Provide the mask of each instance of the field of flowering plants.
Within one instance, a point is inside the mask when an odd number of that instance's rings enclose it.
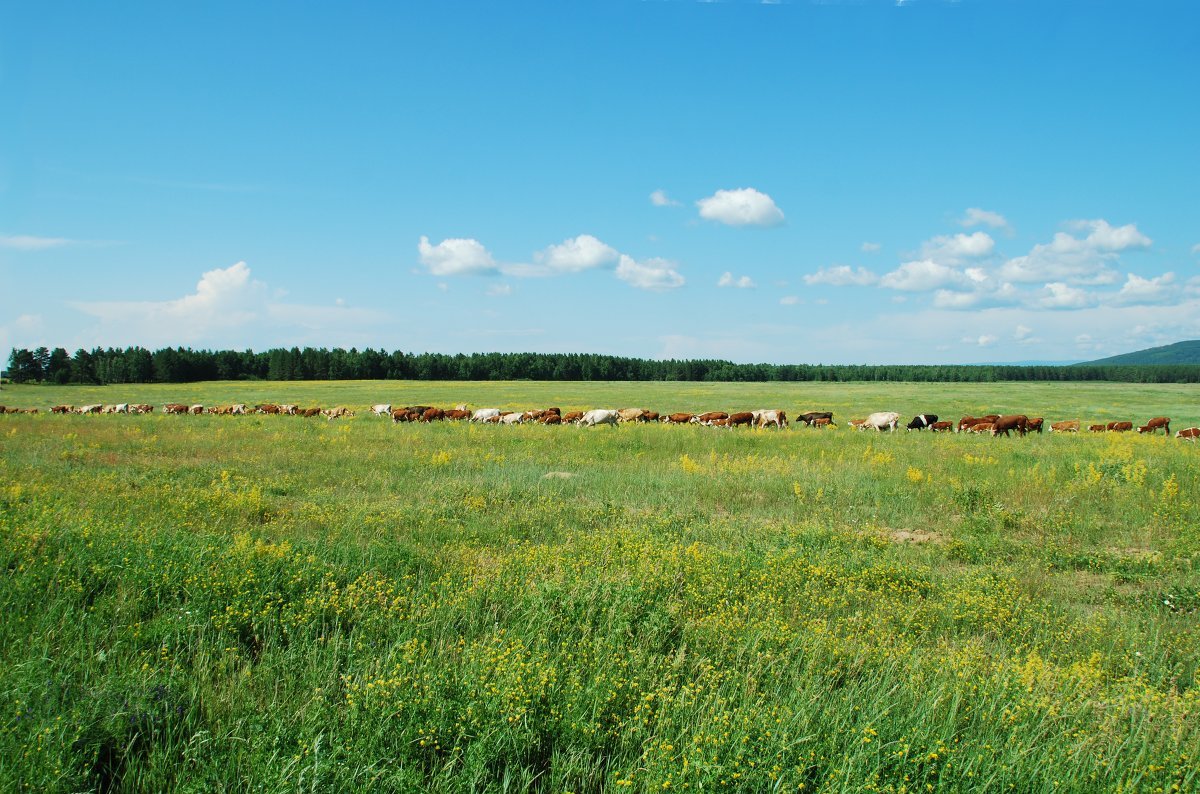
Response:
[[[1012,412],[1089,422],[1172,416],[1172,430],[1200,423],[1196,387],[1100,384],[224,383],[90,387],[4,387],[0,404],[40,408],[41,414],[0,415],[0,791],[361,791],[441,792],[804,791],[1194,791],[1200,789],[1200,509],[1200,446],[1160,435],[1047,433],[1020,438],[850,431],[843,420],[880,410],[958,416]],[[834,411],[838,429],[732,430],[692,426],[565,427],[396,424],[367,414],[378,403],[514,408],[646,407],[662,412],[772,408]],[[279,416],[49,415],[53,403],[270,402],[353,407],[358,415],[334,421]]]

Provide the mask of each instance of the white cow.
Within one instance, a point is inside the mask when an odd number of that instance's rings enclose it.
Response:
[[[580,426],[588,427],[592,427],[603,424],[608,424],[615,427],[618,423],[619,413],[617,410],[607,409],[594,409],[586,412],[579,422]]]
[[[381,417],[391,417],[391,404],[376,404],[371,407],[372,414]]]
[[[247,414],[247,404],[235,404],[231,406],[230,413],[234,415],[243,415]]]
[[[877,412],[869,415],[865,421],[865,428],[871,428],[877,431],[881,431],[885,429],[891,431],[895,430],[901,416],[895,412]]]
[[[78,413],[84,414],[101,413],[104,407],[101,403],[81,406],[78,410]]]
[[[526,414],[519,411],[500,415],[498,423],[506,425],[513,425],[522,423],[525,419]]]
[[[484,422],[495,417],[499,417],[501,412],[498,408],[482,408],[474,411],[470,418],[469,422]]]
[[[756,427],[761,428],[772,425],[779,429],[786,427],[787,421],[785,412],[781,410],[767,410],[751,411],[755,418],[755,423]]]
[[[294,404],[282,404],[278,406],[280,414],[287,415],[296,415],[298,410],[298,406]]]

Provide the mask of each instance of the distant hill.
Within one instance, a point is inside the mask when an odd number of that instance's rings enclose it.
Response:
[[[1161,347],[1156,347],[1105,358],[1084,363],[1090,365],[1124,365],[1175,364],[1200,364],[1200,340],[1184,341]]]

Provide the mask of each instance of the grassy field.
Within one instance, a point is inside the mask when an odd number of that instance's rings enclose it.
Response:
[[[565,428],[395,424],[363,415],[341,422],[283,417],[55,416],[0,415],[0,790],[86,791],[747,791],[1200,791],[1197,663],[1200,658],[1200,448],[1189,442],[1127,434],[999,438],[797,430],[732,432],[696,427]],[[221,383],[108,387],[4,387],[0,404],[46,409],[57,402],[290,402],[363,408],[373,403],[572,408],[641,406],[661,411],[768,408],[833,410],[839,421],[880,409],[958,415],[1013,411],[1083,422],[1171,415],[1173,429],[1200,424],[1196,387],[1108,384]]]

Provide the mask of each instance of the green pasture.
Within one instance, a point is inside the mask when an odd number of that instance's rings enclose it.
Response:
[[[1197,664],[1200,659],[1200,446],[1163,437],[1090,433],[1007,438],[836,430],[728,431],[691,426],[553,427],[396,424],[365,415],[370,403],[576,408],[640,406],[660,411],[757,409],[833,410],[838,421],[880,410],[958,415],[1010,411],[1091,422],[1171,416],[1173,429],[1200,424],[1196,386],[1109,384],[239,383],[3,388],[0,404],[41,409],[41,414],[0,415],[0,791],[364,791],[440,792],[803,791],[1200,791]],[[45,413],[55,403],[285,402],[359,409],[349,421],[259,416],[58,416]]]

